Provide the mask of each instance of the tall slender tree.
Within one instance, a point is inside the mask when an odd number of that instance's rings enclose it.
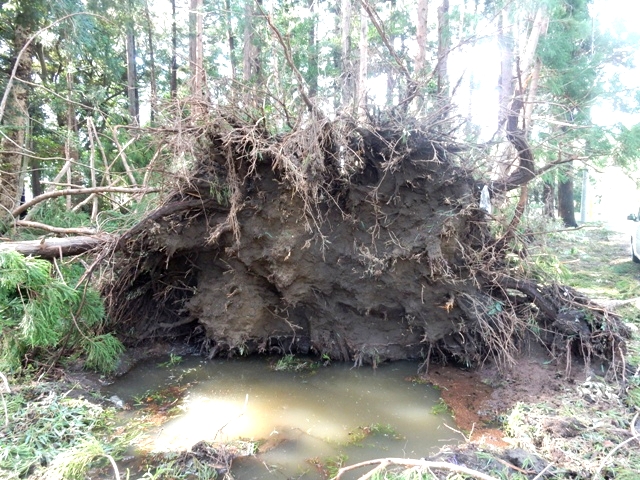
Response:
[[[177,73],[178,69],[177,58],[177,45],[178,43],[176,9],[176,0],[171,0],[172,13],[171,30],[171,52],[170,75],[170,94],[172,98],[176,98],[178,86],[177,81]]]
[[[28,84],[31,79],[33,63],[34,43],[31,37],[36,31],[42,19],[41,15],[45,4],[37,0],[18,0],[16,4],[16,14],[10,29],[10,63],[7,67],[8,71],[12,72],[12,77],[6,85],[3,95],[3,102],[0,107],[0,118],[3,134],[0,143],[0,219],[8,219],[9,213],[18,205],[23,189],[23,178],[25,170],[23,166],[24,154],[29,128],[29,104],[30,88]]]
[[[352,56],[352,44],[351,40],[352,24],[352,0],[340,0],[341,24],[341,45],[340,66],[341,70],[340,75],[340,109],[344,111],[347,110],[354,96],[354,76]]]
[[[429,0],[418,0],[417,4],[416,27],[416,32],[417,52],[415,60],[415,72],[419,77],[423,75],[426,63],[427,43],[428,21],[428,10]]]
[[[133,11],[134,11],[134,4],[132,0],[128,0],[128,7],[131,13],[128,17],[126,28],[126,42],[127,76],[127,85],[128,105],[129,115],[133,124],[139,125],[139,100],[137,66],[136,41],[136,28]]]
[[[451,38],[449,14],[449,0],[443,0],[438,10],[438,53],[437,76],[437,93],[440,98],[446,98],[449,94],[448,81],[448,65],[449,53],[451,49]]]

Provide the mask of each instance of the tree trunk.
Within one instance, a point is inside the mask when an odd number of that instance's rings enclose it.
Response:
[[[190,0],[189,25],[190,64],[191,80],[191,94],[193,98],[192,107],[192,111],[195,116],[199,117],[206,111],[205,102],[206,95],[205,82],[204,57],[203,34],[203,0]]]
[[[448,97],[448,59],[451,43],[451,39],[449,17],[449,0],[442,0],[441,6],[438,9],[438,56],[437,79],[437,93],[440,98],[444,98]]]
[[[171,0],[172,10],[172,28],[171,51],[170,80],[170,92],[171,98],[177,98],[177,34],[176,11],[176,0]]]
[[[417,5],[416,36],[417,45],[418,49],[415,60],[415,74],[417,78],[422,78],[424,75],[426,60],[427,42],[428,22],[428,0],[418,0]]]
[[[348,111],[354,96],[354,87],[353,83],[354,77],[353,66],[351,58],[352,52],[351,33],[352,11],[352,0],[341,0],[341,57],[340,66],[341,70],[340,77],[340,110],[344,111]]]
[[[18,54],[28,42],[31,32],[29,26],[19,24],[15,26],[12,48],[13,63],[17,62],[16,80],[10,88],[7,106],[2,119],[4,133],[0,145],[0,219],[8,218],[8,212],[12,211],[19,203],[22,193],[23,186],[21,184],[23,164],[23,150],[29,125],[29,115],[28,110],[29,90],[24,81],[29,81],[32,70],[32,49],[30,45],[19,59]]]
[[[65,238],[49,238],[41,240],[37,240],[16,242],[0,242],[0,252],[15,251],[26,256],[30,255],[45,258],[60,258],[64,256],[71,256],[81,254],[104,245],[111,236],[106,235],[100,236],[80,236]]]
[[[531,28],[520,64],[520,68],[523,73],[523,78],[528,78],[531,72],[534,67],[534,63],[540,38],[546,32],[549,19],[544,7],[540,7],[537,11],[534,21]]]
[[[549,218],[555,218],[556,207],[555,206],[555,191],[553,183],[545,180],[543,183],[542,197],[543,205],[543,215]]]
[[[366,118],[367,98],[368,55],[368,15],[363,5],[360,6],[360,24],[359,47],[359,64],[357,86],[357,116],[360,120]]]
[[[134,125],[139,125],[139,104],[137,78],[136,53],[135,27],[133,17],[133,4],[129,2],[130,11],[132,12],[132,19],[127,23],[126,44],[127,68],[127,85],[128,105],[129,115]]]
[[[505,26],[506,11],[498,15],[498,43],[500,47],[501,57],[501,61],[500,76],[498,82],[499,107],[498,114],[498,129],[503,128],[509,114],[508,107],[510,99],[513,94],[513,38],[510,31],[510,28]]]
[[[316,35],[316,23],[315,6],[316,0],[308,0],[308,7],[310,12],[311,22],[308,32],[307,68],[307,80],[309,89],[308,94],[311,97],[315,97],[318,92],[318,60],[318,53]]]
[[[558,184],[558,213],[563,222],[566,227],[577,227],[577,223],[575,219],[574,187],[573,174],[573,168],[571,162],[563,166],[562,178],[559,179]]]
[[[237,62],[235,53],[236,47],[236,41],[232,25],[231,4],[231,0],[225,0],[225,4],[227,25],[227,36],[229,48],[229,58],[231,69],[231,76],[232,80],[235,80],[237,75]]]
[[[388,109],[392,108],[394,104],[394,92],[397,85],[396,72],[391,62],[388,62],[385,68],[386,72],[386,89],[385,104]],[[394,25],[389,22],[387,35],[391,45],[395,45],[396,35]],[[393,19],[397,7],[396,0],[390,0],[389,11],[390,19]],[[402,43],[404,43],[404,38],[402,38]]]
[[[154,40],[153,23],[150,14],[148,0],[145,0],[145,15],[147,26],[147,33],[149,53],[149,68],[150,76],[149,80],[150,84],[150,96],[151,94],[150,105],[151,109],[150,114],[150,119],[152,123],[154,122],[157,109],[157,79],[155,63],[155,47]]]

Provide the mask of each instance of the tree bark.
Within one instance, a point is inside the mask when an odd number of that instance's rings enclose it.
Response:
[[[232,25],[231,4],[231,0],[225,0],[226,17],[228,26],[227,31],[227,36],[229,48],[229,58],[231,69],[231,78],[235,80],[237,75],[237,62],[235,54],[236,46],[236,39],[233,30]]]
[[[170,79],[170,92],[171,98],[177,98],[177,34],[176,11],[176,0],[171,0],[172,10],[172,29],[171,52]]]
[[[341,69],[340,78],[340,109],[343,111],[348,111],[354,95],[354,91],[353,78],[354,80],[353,65],[351,59],[352,52],[351,33],[352,9],[352,0],[341,0],[341,60],[340,65]]]
[[[558,185],[558,213],[563,222],[566,227],[578,227],[577,223],[575,219],[575,207],[573,191],[574,190],[573,173],[573,168],[570,163],[563,166],[563,172],[564,180],[559,178]]]
[[[29,97],[28,87],[21,80],[26,81],[30,80],[32,69],[32,49],[31,44],[19,58],[19,53],[29,41],[31,30],[28,25],[17,24],[15,27],[12,48],[13,63],[17,64],[16,75],[17,81],[11,86],[7,106],[3,118],[4,134],[0,143],[0,219],[7,218],[9,212],[13,210],[19,203],[22,193],[22,186],[23,150],[29,125],[28,101]]]
[[[49,259],[77,255],[81,254],[104,245],[109,239],[110,235],[102,235],[98,236],[78,236],[66,238],[53,238],[38,240],[15,242],[0,242],[0,252],[15,251],[26,256],[30,255]]]
[[[147,25],[147,32],[149,53],[150,91],[151,98],[150,103],[151,110],[150,115],[150,119],[152,123],[154,122],[157,108],[157,79],[155,63],[155,46],[154,39],[153,24],[149,10],[148,0],[145,0],[145,14]]]
[[[503,128],[509,114],[509,103],[510,99],[513,94],[513,38],[505,23],[506,12],[502,12],[498,17],[498,43],[500,47],[501,55],[501,63],[500,76],[498,82],[499,101],[498,122],[498,129]]]
[[[555,191],[553,183],[545,180],[543,183],[542,197],[543,203],[543,215],[550,218],[555,218]]]
[[[451,42],[449,18],[449,0],[442,0],[441,6],[438,9],[438,55],[437,78],[437,92],[439,97],[448,97],[448,58]]]
[[[315,0],[308,0],[308,7],[310,12],[311,24],[308,33],[308,42],[309,44],[307,52],[307,80],[309,89],[308,93],[310,97],[315,97],[318,92],[318,55],[316,35],[316,19],[314,5],[315,7]]]
[[[358,118],[364,120],[366,117],[366,107],[367,105],[366,90],[368,71],[368,40],[367,36],[368,32],[368,15],[363,4],[360,9],[360,24],[359,47],[359,62],[357,88],[357,114]]]
[[[423,76],[426,62],[427,38],[428,26],[428,0],[418,0],[417,7],[416,36],[417,45],[418,49],[415,60],[415,74],[417,78],[421,78]]]
[[[191,0],[190,4],[189,23],[190,53],[191,89],[191,93],[194,99],[193,106],[193,113],[198,117],[206,111],[204,104],[206,95],[205,90],[204,50],[203,41],[203,0]]]
[[[138,126],[139,122],[139,104],[137,78],[136,55],[136,50],[135,27],[133,17],[133,7],[132,2],[128,2],[131,14],[131,19],[127,22],[126,43],[127,67],[127,84],[128,106],[129,115],[133,124]]]

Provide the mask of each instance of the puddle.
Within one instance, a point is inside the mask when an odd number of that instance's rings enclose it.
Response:
[[[178,414],[148,431],[143,447],[153,452],[187,450],[199,441],[226,442],[238,439],[261,441],[260,454],[234,461],[233,474],[237,480],[272,478],[321,478],[314,464],[325,462],[327,458],[345,455],[350,463],[381,457],[421,458],[436,451],[445,444],[458,443],[462,438],[442,424],[455,425],[449,414],[432,414],[432,409],[439,401],[439,393],[434,387],[405,380],[415,375],[418,365],[412,362],[399,362],[381,365],[375,370],[365,367],[355,369],[346,364],[336,364],[304,372],[274,371],[265,358],[206,361],[199,357],[188,357],[175,367],[160,366],[164,359],[148,361],[139,365],[104,391],[107,396],[115,395],[130,405],[151,400],[150,393],[178,386],[184,387],[184,395],[169,406]],[[122,415],[136,415],[136,407]]]

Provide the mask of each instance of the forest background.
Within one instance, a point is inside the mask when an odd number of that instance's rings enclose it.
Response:
[[[583,185],[593,184],[593,175],[615,164],[627,172],[634,172],[639,138],[634,114],[638,109],[638,92],[633,68],[638,56],[638,31],[630,24],[628,7],[583,0],[485,1],[296,2],[168,1],[3,1],[0,57],[5,73],[0,112],[2,123],[0,218],[12,225],[45,228],[30,221],[59,228],[71,227],[73,213],[99,229],[108,224],[109,211],[126,206],[149,188],[191,165],[192,147],[174,132],[196,125],[214,109],[233,107],[266,124],[274,134],[301,127],[315,108],[330,118],[368,119],[399,106],[417,120],[436,115],[452,138],[470,146],[466,161],[496,177],[509,170],[514,158],[503,133],[510,100],[516,95],[524,101],[523,123],[540,169],[529,193],[530,212],[561,217],[566,225],[575,225],[574,206],[579,203]],[[82,187],[75,196],[57,197],[46,218],[32,210],[25,216],[19,200]]]

